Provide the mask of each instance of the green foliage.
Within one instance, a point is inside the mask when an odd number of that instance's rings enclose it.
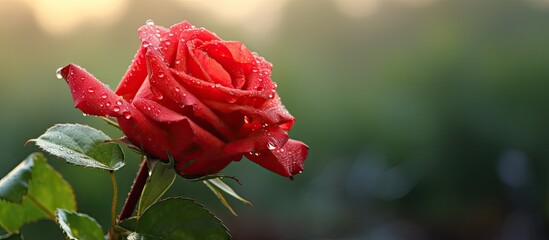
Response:
[[[223,192],[224,192],[235,198],[248,205],[252,206],[251,202],[243,198],[239,195],[228,185],[220,178],[213,178],[203,181],[203,182],[216,196],[221,201],[223,205],[230,210],[232,214],[237,215],[236,213],[225,198],[222,193]]]
[[[29,140],[36,143],[36,145],[51,154],[66,160],[68,162],[77,165],[87,167],[97,168],[114,171],[124,166],[124,155],[121,148],[117,144],[112,142],[112,139],[102,132],[98,130],[88,126],[77,124],[57,124],[50,128],[42,135],[36,139]]]
[[[23,224],[43,219],[55,219],[54,211],[58,208],[63,208],[71,210],[76,210],[76,203],[73,191],[71,187],[61,176],[46,163],[46,158],[41,154],[35,153],[27,157],[23,162],[0,181],[0,189],[3,189],[1,194],[8,193],[0,202],[0,226],[8,232],[16,232]],[[23,199],[20,203],[16,201],[11,201],[10,199],[18,200],[19,198]],[[9,189],[10,185],[18,190],[16,191]]]
[[[152,165],[151,169],[151,173],[144,188],[139,202],[137,215],[140,216],[143,211],[147,209],[151,205],[159,199],[169,188],[175,180],[176,174],[173,168],[173,161],[167,164],[157,161],[149,161],[150,166]]]
[[[100,240],[104,239],[103,235],[103,231],[101,227],[96,220],[85,214],[78,213],[71,211],[63,209],[57,209],[56,214],[58,223],[60,227],[66,235],[68,239],[75,240]]]
[[[23,239],[22,235],[18,234],[8,234],[0,236],[0,239],[3,240],[21,240]]]
[[[23,161],[6,176],[0,180],[0,199],[12,202],[21,203],[23,199],[23,196],[27,193],[29,184],[31,177],[32,167],[34,166],[34,162],[31,157],[26,159],[28,160]]]
[[[136,223],[134,218],[121,223],[120,226],[139,235],[138,239],[144,240],[153,239],[205,239],[218,240],[231,238],[226,228],[218,218],[201,205],[192,200],[177,197],[165,199],[157,202],[146,209]]]

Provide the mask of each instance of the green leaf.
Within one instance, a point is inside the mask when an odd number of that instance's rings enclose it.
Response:
[[[222,240],[231,238],[226,228],[218,218],[201,205],[192,200],[178,197],[179,198],[170,198],[159,201],[149,207],[145,211],[139,218],[136,225],[135,232],[140,235],[140,239],[199,239]]]
[[[72,240],[104,240],[103,231],[101,227],[96,220],[89,216],[85,214],[75,212],[63,209],[57,209],[56,214],[58,223],[60,227],[67,237]]]
[[[150,166],[152,165],[150,174],[145,185],[139,202],[137,215],[140,216],[143,211],[147,209],[151,205],[159,199],[169,188],[173,183],[176,177],[176,174],[173,168],[173,161],[167,164],[163,164],[162,162],[158,161],[150,161]]]
[[[7,201],[0,199],[0,227],[10,233],[15,232],[24,224],[43,219],[55,220],[55,215],[54,213],[57,208],[63,208],[71,210],[76,210],[76,203],[71,186],[61,177],[62,176],[46,163],[46,159],[41,153],[35,153],[26,158],[23,164],[30,166],[31,172],[31,176],[25,181],[21,180],[21,184],[29,186],[22,198],[21,203]]]
[[[220,190],[228,194],[246,204],[250,206],[253,206],[251,202],[243,198],[239,195],[228,185],[220,178],[214,178],[216,179],[211,179],[204,181],[213,185]]]
[[[210,183],[206,181],[202,182],[211,190],[222,203],[233,215],[238,216],[234,210],[228,202],[220,191],[220,190]]]
[[[0,240],[23,240],[23,238],[21,234],[9,233],[10,234],[2,235],[0,236]]]
[[[50,128],[42,135],[36,139],[28,140],[34,142],[42,149],[53,155],[61,158],[72,164],[87,167],[97,168],[114,171],[124,166],[124,155],[119,145],[111,141],[112,139],[102,132],[98,130],[88,126],[77,124],[57,124]]]
[[[135,232],[137,224],[137,219],[136,217],[132,217],[127,219],[126,219],[119,222],[118,223],[116,227],[117,227],[130,232]]]
[[[233,215],[237,216],[236,212],[233,209],[223,195],[222,192],[224,192],[252,207],[252,203],[238,195],[231,187],[224,182],[223,182],[221,178],[212,178],[214,179],[209,179],[202,182],[216,195],[216,196],[221,202]]]
[[[34,163],[33,159],[29,157],[21,163],[4,177],[5,178],[0,179],[0,199],[12,202],[21,203],[24,195],[28,192],[28,185],[31,178],[31,173]]]

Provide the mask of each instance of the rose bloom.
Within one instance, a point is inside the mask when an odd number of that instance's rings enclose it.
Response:
[[[276,85],[270,78],[272,65],[263,58],[251,52],[240,42],[223,40],[204,28],[197,28],[185,21],[167,29],[150,22],[139,28],[141,45],[132,63],[114,92],[81,67],[71,64],[62,68],[58,72],[68,83],[76,107],[86,114],[116,118],[121,129],[130,141],[151,156],[167,161],[169,153],[174,157],[176,171],[184,177],[196,177],[217,173],[233,161],[239,161],[244,156],[265,168],[283,176],[290,177],[302,171],[304,161],[308,154],[308,147],[302,142],[290,139],[288,133],[295,120],[282,104],[276,92]]]

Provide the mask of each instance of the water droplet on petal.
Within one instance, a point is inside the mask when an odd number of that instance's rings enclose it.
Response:
[[[132,116],[130,112],[128,111],[124,112],[123,114],[126,119],[130,119]]]
[[[267,147],[269,150],[273,150],[277,148],[276,147],[273,143],[269,142],[267,143]]]
[[[146,22],[146,25],[150,26],[154,26],[155,24],[153,20],[152,19],[148,19]]]
[[[64,68],[62,67],[61,67],[57,69],[56,72],[56,77],[59,79],[63,79],[63,77],[61,73],[61,70]]]
[[[113,109],[114,112],[119,112],[120,111],[120,107],[116,106],[114,106]]]
[[[235,103],[237,99],[235,98],[237,97],[228,97],[227,100],[229,103]]]
[[[180,88],[178,87],[176,87],[175,90],[176,92],[180,92]]]
[[[274,97],[274,95],[273,94],[269,94],[269,96],[268,96],[270,99]]]
[[[244,116],[244,122],[247,124],[251,123],[252,119],[249,117],[248,116]]]
[[[89,88],[88,91],[89,93],[93,93],[94,91],[94,89],[93,88]]]
[[[108,107],[112,106],[111,105],[110,101],[109,103],[108,101],[105,105]]]
[[[146,48],[150,46],[150,44],[146,41],[143,42],[143,47]]]
[[[168,33],[168,36],[172,37],[174,34],[172,33]]]
[[[107,97],[107,93],[103,93],[100,97],[103,99],[106,99]]]
[[[152,92],[154,97],[159,100],[163,99],[163,95],[159,92],[157,92],[159,91],[155,89],[157,88],[151,88],[151,92]]]
[[[122,105],[122,101],[121,100],[117,100],[116,103],[117,105],[121,106]]]

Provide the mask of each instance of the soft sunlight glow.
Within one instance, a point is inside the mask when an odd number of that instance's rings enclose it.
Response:
[[[54,34],[60,34],[68,32],[84,22],[101,25],[113,23],[121,17],[124,9],[130,2],[125,0],[20,0],[28,3],[33,10],[39,25],[48,32]],[[179,3],[184,7],[190,8],[196,11],[208,12],[207,16],[212,17],[221,22],[239,25],[241,30],[253,35],[258,38],[269,39],[269,35],[278,24],[282,14],[282,9],[289,0],[172,0]],[[361,18],[374,12],[385,1],[401,2],[413,6],[423,6],[436,0],[333,0],[337,8],[350,18]]]
[[[58,34],[65,33],[73,29],[83,22],[87,21],[97,24],[108,24],[114,22],[122,14],[120,14],[126,5],[127,0],[95,0],[91,1],[85,0],[21,0],[27,2],[34,12],[38,23],[49,33]]]
[[[353,18],[361,18],[369,15],[375,12],[379,6],[379,5],[383,4],[383,1],[387,1],[400,2],[412,6],[422,6],[427,5],[431,3],[436,0],[333,0],[338,9],[343,12],[347,16]]]
[[[211,13],[207,16],[215,18],[220,22],[227,22],[231,24],[238,24],[240,29],[248,33],[252,34],[257,38],[269,39],[273,29],[277,26],[281,16],[283,7],[290,0],[210,0],[206,1],[202,0],[175,0],[184,6],[199,11],[209,12]]]

